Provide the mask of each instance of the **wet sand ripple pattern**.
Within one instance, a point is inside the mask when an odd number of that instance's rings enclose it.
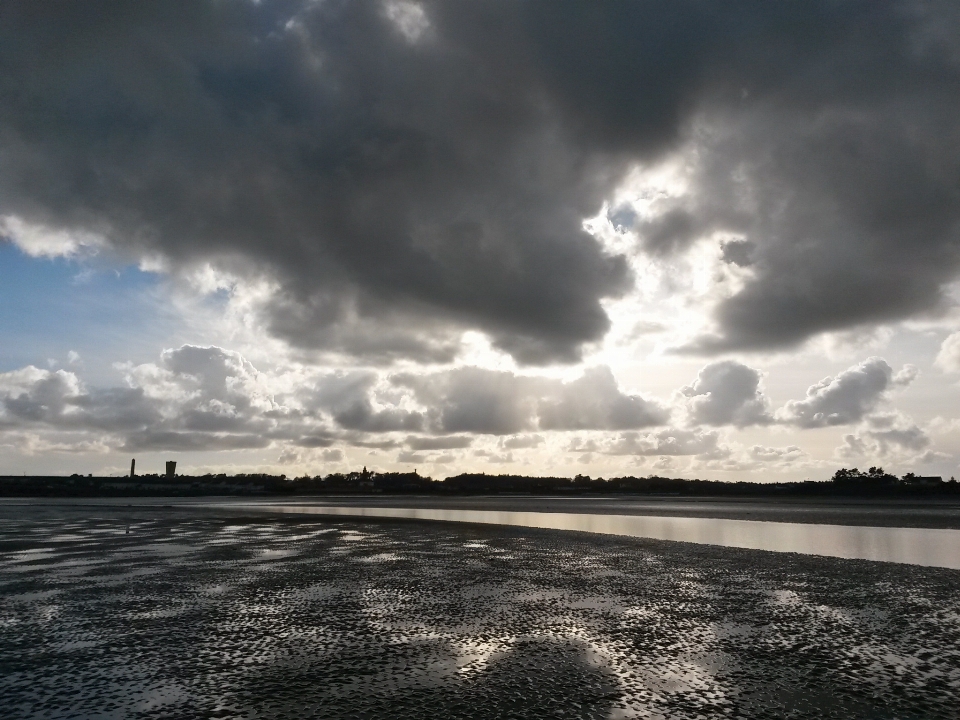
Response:
[[[960,571],[531,529],[404,522],[228,516],[172,510],[28,511],[0,515],[0,693],[6,718],[324,717],[329,718],[821,718],[955,718],[960,702]]]

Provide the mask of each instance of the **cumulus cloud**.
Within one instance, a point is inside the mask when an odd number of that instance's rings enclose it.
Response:
[[[159,363],[125,367],[128,387],[88,389],[73,372],[44,370],[32,366],[0,375],[0,429],[32,428],[83,433],[105,433],[110,445],[130,450],[222,450],[266,447],[278,429],[283,411],[266,392],[255,369],[239,354],[214,347],[188,346],[162,353]]]
[[[899,457],[913,456],[927,450],[932,443],[928,433],[910,418],[897,411],[887,413],[877,413],[868,417],[858,432],[843,436],[844,444],[837,449],[837,456],[853,459],[862,456]]]
[[[875,447],[869,445],[861,436],[851,433],[843,435],[843,445],[837,448],[835,453],[838,457],[846,459],[855,459],[863,457],[873,452]]]
[[[339,462],[343,460],[343,452],[339,449],[333,448],[331,449],[323,450],[321,453],[322,460],[326,462]]]
[[[78,256],[95,254],[104,243],[102,238],[89,232],[54,229],[40,224],[25,222],[22,218],[12,215],[0,216],[0,240],[4,239],[14,244],[23,252],[32,257],[52,258],[59,257],[73,258]]]
[[[596,214],[632,167],[684,152],[695,159],[686,193],[632,222],[644,253],[667,257],[722,232],[743,238],[724,247],[723,258],[752,272],[745,284],[716,307],[717,332],[694,345],[701,352],[788,346],[817,333],[902,318],[939,308],[942,286],[957,275],[956,231],[960,205],[954,187],[960,164],[956,135],[959,22],[949,3],[915,0],[703,3],[487,2],[206,2],[174,15],[161,3],[135,3],[121,10],[102,2],[11,3],[0,10],[0,214],[47,233],[35,242],[16,228],[4,232],[34,254],[70,254],[85,236],[128,254],[157,257],[172,271],[201,262],[227,263],[272,281],[271,297],[259,306],[265,329],[295,347],[327,349],[377,359],[450,360],[462,329],[477,328],[525,364],[577,360],[585,344],[601,339],[611,324],[601,303],[630,289],[628,263],[585,232],[581,221]]]
[[[945,372],[957,373],[960,372],[960,332],[956,332],[948,336],[943,342],[935,361],[936,366]]]
[[[0,374],[0,428],[18,428],[36,426],[45,426],[62,430],[95,430],[114,432],[148,426],[163,419],[159,409],[147,398],[142,388],[118,388],[88,391],[75,373],[63,370],[52,371],[29,366],[20,370]]]
[[[769,424],[772,420],[768,407],[768,402],[760,388],[761,375],[758,371],[735,361],[721,361],[706,366],[699,372],[697,380],[692,384],[681,389],[681,394],[689,399],[688,405],[692,422],[712,426],[733,425],[738,427]]]
[[[482,458],[485,462],[493,464],[511,464],[517,461],[512,452],[502,453],[492,452],[485,450],[478,450],[473,452],[473,456]]]
[[[544,437],[540,435],[519,435],[502,438],[499,443],[500,447],[509,450],[534,448],[542,445],[545,441]]]
[[[622,392],[608,366],[586,369],[580,378],[568,382],[471,367],[465,367],[425,375],[399,374],[393,377],[393,382],[412,389],[420,403],[427,406],[432,430],[444,433],[468,432],[486,434],[508,435],[537,430],[617,430],[648,427],[665,424],[669,418],[669,410],[657,402]]]
[[[546,441],[536,430],[615,430],[660,425],[670,417],[666,407],[620,390],[609,368],[593,368],[572,382],[466,367],[422,375],[403,373],[388,375],[366,370],[323,372],[298,371],[292,375],[261,373],[239,353],[217,347],[184,346],[162,352],[158,363],[117,366],[124,372],[127,387],[88,389],[73,371],[28,367],[0,375],[0,433],[22,433],[27,430],[102,434],[108,445],[117,449],[189,451],[255,449],[278,445],[287,449],[283,462],[300,462],[305,456],[295,448],[329,450],[329,458],[339,451],[338,444],[379,449],[405,447],[402,458],[423,457],[422,451],[470,448],[475,434],[501,435],[501,449],[535,448]]]
[[[371,389],[378,380],[378,376],[370,371],[337,371],[318,378],[313,394],[306,402],[307,406],[314,409],[321,409],[331,414],[339,426],[347,429],[368,432],[385,432],[401,430],[421,430],[423,425],[423,417],[420,412],[395,408],[375,409],[370,396]]]
[[[750,457],[754,460],[766,463],[789,463],[801,459],[805,454],[800,447],[794,445],[783,447],[772,447],[757,445],[753,445],[749,452]]]
[[[694,455],[706,458],[719,458],[729,454],[729,450],[719,444],[719,434],[715,431],[672,429],[668,428],[651,433],[624,432],[602,450],[611,455],[673,456],[685,456]]]
[[[469,447],[472,443],[472,438],[465,436],[457,436],[428,437],[418,437],[414,436],[408,437],[406,441],[408,446],[414,451],[431,450],[461,449]]]
[[[833,377],[827,377],[809,388],[805,399],[789,401],[775,415],[780,422],[804,428],[811,428],[851,424],[861,421],[885,399],[890,388],[909,385],[917,375],[916,367],[906,365],[897,375],[883,358],[871,357]]]
[[[884,429],[875,429],[868,432],[869,436],[877,442],[880,453],[884,455],[894,448],[916,451],[923,450],[930,444],[930,440],[925,431],[914,423],[904,427],[891,427]]]
[[[552,392],[546,392],[539,404],[539,427],[544,430],[573,430],[596,429],[616,430],[639,428],[665,424],[669,418],[668,410],[656,402],[649,401],[639,396],[622,393],[610,369],[604,366],[586,370],[580,379],[551,388]]]
[[[397,374],[392,378],[395,384],[412,389],[418,401],[427,408],[433,431],[454,433],[465,432],[500,435],[515,434],[536,428],[536,407],[542,380],[502,371],[494,371],[473,367],[466,367],[429,374]]]

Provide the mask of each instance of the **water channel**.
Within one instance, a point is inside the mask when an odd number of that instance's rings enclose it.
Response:
[[[763,550],[960,569],[960,530],[950,529],[889,527],[757,521],[715,518],[488,510],[337,506],[298,504],[221,503],[220,507],[295,514],[405,519],[504,525],[575,531]]]

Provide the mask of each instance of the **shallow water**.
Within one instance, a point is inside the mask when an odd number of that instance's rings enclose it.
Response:
[[[402,508],[314,505],[303,503],[291,504],[235,503],[221,506],[283,513],[407,519],[505,525],[577,531],[742,548],[911,564],[956,569],[960,569],[960,530],[948,529],[881,527],[752,521],[719,518],[648,516],[578,513],[532,512],[430,508]]]
[[[960,573],[950,570],[527,528],[257,514],[177,508],[82,509],[22,509],[0,516],[0,694],[3,718],[285,718],[728,718],[955,718],[960,701]]]

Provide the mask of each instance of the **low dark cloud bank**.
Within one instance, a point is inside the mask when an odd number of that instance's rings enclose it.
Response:
[[[0,2],[0,212],[45,225],[97,231],[123,252],[158,252],[176,264],[211,259],[275,276],[283,288],[268,305],[269,330],[297,346],[341,350],[363,357],[446,361],[455,354],[457,328],[477,327],[522,362],[572,361],[610,326],[600,301],[630,289],[626,259],[608,254],[582,228],[633,164],[654,161],[693,141],[699,162],[688,195],[637,225],[644,251],[666,257],[719,230],[738,236],[723,257],[754,272],[743,289],[717,306],[718,335],[702,338],[689,350],[706,353],[787,346],[818,332],[902,318],[941,306],[941,287],[958,274],[960,205],[960,14],[955,3],[870,0],[575,2],[291,2]],[[416,420],[379,418],[345,406],[347,424],[412,428]]]
[[[38,431],[59,433],[73,444],[93,433],[111,447],[129,450],[226,450],[264,448],[272,443],[304,448],[328,448],[338,443],[386,450],[399,447],[400,441],[383,433],[408,433],[403,441],[413,451],[462,449],[470,446],[474,435],[509,435],[538,430],[633,430],[666,424],[671,410],[659,402],[622,392],[608,367],[591,368],[570,382],[467,367],[426,374],[399,373],[381,376],[371,371],[323,372],[283,384],[283,392],[271,390],[269,381],[238,353],[220,348],[185,345],[162,352],[159,362],[124,367],[126,387],[88,388],[74,372],[28,367],[0,374],[0,434]],[[537,447],[544,439],[536,435],[520,435],[505,439],[506,449]]]
[[[466,366],[427,373],[356,371],[326,371],[280,376],[262,373],[238,353],[222,348],[185,345],[163,351],[157,363],[120,366],[125,380],[123,387],[90,388],[71,370],[28,367],[0,374],[0,445],[30,449],[38,447],[62,451],[219,451],[278,448],[288,457],[298,457],[299,449],[320,449],[327,460],[347,446],[399,451],[398,462],[425,462],[423,452],[445,451],[453,459],[461,451],[495,437],[500,451],[539,449],[555,432],[570,438],[566,452],[620,456],[696,456],[703,460],[724,460],[732,455],[718,428],[776,424],[804,429],[855,425],[857,432],[845,436],[844,456],[925,450],[931,443],[925,430],[890,406],[891,395],[914,381],[918,370],[909,364],[897,372],[882,358],[875,356],[810,386],[804,399],[788,401],[773,414],[757,369],[725,360],[704,366],[694,382],[675,393],[675,407],[623,391],[607,366],[588,368],[571,381]],[[753,460],[790,460],[795,451],[757,448]],[[685,408],[687,428],[669,424]]]
[[[465,367],[425,375],[399,374],[391,379],[396,385],[412,389],[417,401],[427,408],[428,424],[432,431],[440,433],[471,433],[497,435],[509,435],[534,430],[617,430],[642,428],[666,424],[670,416],[669,409],[658,402],[622,392],[608,367],[586,369],[581,377],[566,383],[546,378],[525,376],[473,367]]]

